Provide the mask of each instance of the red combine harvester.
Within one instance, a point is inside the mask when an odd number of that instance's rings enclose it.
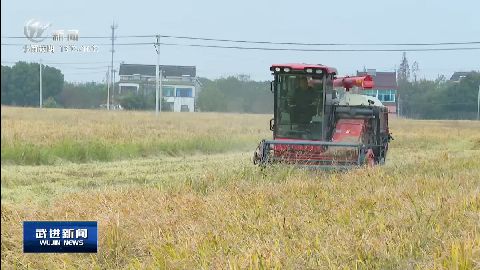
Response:
[[[273,133],[273,140],[262,140],[254,154],[253,160],[255,164],[265,165],[276,162],[280,162],[317,168],[346,169],[366,164],[370,165],[381,164],[385,162],[389,142],[392,138],[388,128],[388,110],[377,98],[369,96],[350,93],[350,88],[357,87],[363,89],[370,89],[374,87],[373,79],[369,76],[359,77],[345,77],[337,78],[337,69],[322,65],[300,64],[275,64],[270,67],[275,80],[271,83],[271,90],[274,94],[274,118],[270,120],[270,129]],[[334,87],[341,87],[346,90],[340,97]]]

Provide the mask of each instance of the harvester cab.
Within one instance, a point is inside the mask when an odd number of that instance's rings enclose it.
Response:
[[[388,110],[377,98],[349,92],[354,87],[365,89],[371,89],[374,85],[373,79],[369,76],[359,77],[347,77],[337,78],[337,69],[321,65],[296,64],[279,64],[270,66],[274,79],[271,86],[274,97],[274,117],[270,122],[270,129],[273,133],[273,140],[262,140],[254,154],[253,160],[255,164],[265,165],[275,162],[280,162],[319,168],[343,169],[368,164],[384,164],[389,141],[391,137],[388,128]],[[335,90],[339,88],[345,89],[341,95]]]

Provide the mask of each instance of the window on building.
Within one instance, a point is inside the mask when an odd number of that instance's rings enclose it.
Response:
[[[165,97],[171,97],[175,96],[175,91],[173,90],[175,90],[173,86],[163,86],[162,89],[162,96]]]
[[[367,90],[362,92],[363,94],[375,97],[379,97],[377,98],[382,102],[395,102],[395,100],[396,90]]]
[[[192,97],[193,95],[193,89],[191,88],[176,88],[176,96],[179,97]]]
[[[379,98],[381,101],[388,102],[393,102],[395,101],[395,97],[393,93],[393,95],[389,92],[385,93],[379,94]],[[388,89],[387,91],[389,91]]]

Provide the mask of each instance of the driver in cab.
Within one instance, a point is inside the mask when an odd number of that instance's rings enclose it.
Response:
[[[313,87],[309,86],[307,79],[308,78],[302,77],[298,78],[297,79],[295,93],[295,105],[294,122],[301,124],[308,124],[312,116],[315,112],[311,106],[314,101],[315,96],[314,92]]]

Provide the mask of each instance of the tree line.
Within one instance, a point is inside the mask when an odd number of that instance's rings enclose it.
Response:
[[[423,119],[475,119],[477,114],[477,106],[480,81],[480,72],[476,71],[472,71],[458,81],[453,81],[447,80],[445,76],[439,75],[435,80],[419,79],[417,74],[420,69],[418,64],[415,60],[411,70],[405,53],[404,52],[401,63],[397,71],[398,95],[397,99],[400,116],[408,118]]]
[[[102,83],[91,82],[83,83],[72,83],[64,81],[64,76],[60,70],[43,64],[42,73],[42,84],[43,106],[48,107],[81,108],[99,108],[102,103],[105,103],[105,98],[107,94],[106,84]],[[39,92],[40,78],[39,73],[40,65],[37,63],[18,62],[11,67],[1,65],[1,105],[39,107]]]
[[[212,80],[201,78],[202,89],[198,98],[198,106],[199,110],[204,111],[229,112],[252,113],[273,113],[273,95],[269,90],[269,81],[254,81],[247,75],[238,75]]]
[[[471,72],[458,82],[449,81],[443,75],[434,80],[419,79],[418,73],[420,69],[418,62],[414,62],[411,70],[405,53],[397,71],[398,94],[397,99],[400,115],[407,118],[430,119],[474,119],[476,115],[478,87],[480,83],[480,72]],[[247,75],[238,75],[215,79],[199,78],[200,88],[196,105],[197,111],[212,112],[269,113],[273,113],[273,95],[269,90],[269,81],[254,81]],[[97,109],[106,103],[107,87],[105,83],[90,82],[86,83],[73,83],[64,81],[64,77],[60,70],[53,67],[43,66],[43,87],[44,107],[82,108]],[[35,63],[18,62],[11,67],[1,65],[1,101],[2,105],[21,106],[31,106],[35,107],[39,105],[39,64]],[[121,104],[123,108],[133,110],[155,110],[154,93],[150,93],[146,96],[130,93],[115,97],[115,102]]]
[[[39,106],[39,83],[40,77],[39,75],[40,65],[36,63],[17,62],[13,67],[5,66],[1,65],[1,103],[4,104],[16,106]],[[60,70],[47,66],[43,66],[42,73],[43,96],[46,97],[46,100],[50,97],[54,98],[62,91],[64,83],[64,77]]]
[[[268,113],[273,112],[273,95],[268,91],[270,83],[253,81],[245,74],[212,80],[205,78],[198,78],[201,83],[197,104],[198,111],[237,112],[260,113]],[[44,64],[42,71],[43,107],[52,107],[97,109],[106,103],[107,87],[105,83],[90,82],[82,83],[73,83],[64,81],[64,76],[61,71],[53,67]],[[1,65],[1,105],[39,107],[39,71],[40,65],[36,63],[18,62],[11,67]],[[114,103],[119,104],[124,108],[130,110],[155,110],[155,93],[150,93],[146,95],[127,93],[115,96]],[[162,100],[162,108],[166,108],[165,100]]]
[[[200,85],[197,93],[198,97],[196,101],[196,110],[203,112],[226,112],[249,113],[273,113],[273,95],[269,90],[269,81],[254,81],[247,75],[236,75],[212,80],[207,78],[199,78]],[[117,99],[124,109],[146,110],[155,110],[155,93],[150,92],[145,95],[141,94],[128,93],[123,95]],[[167,107],[164,98],[162,101],[162,111]]]

